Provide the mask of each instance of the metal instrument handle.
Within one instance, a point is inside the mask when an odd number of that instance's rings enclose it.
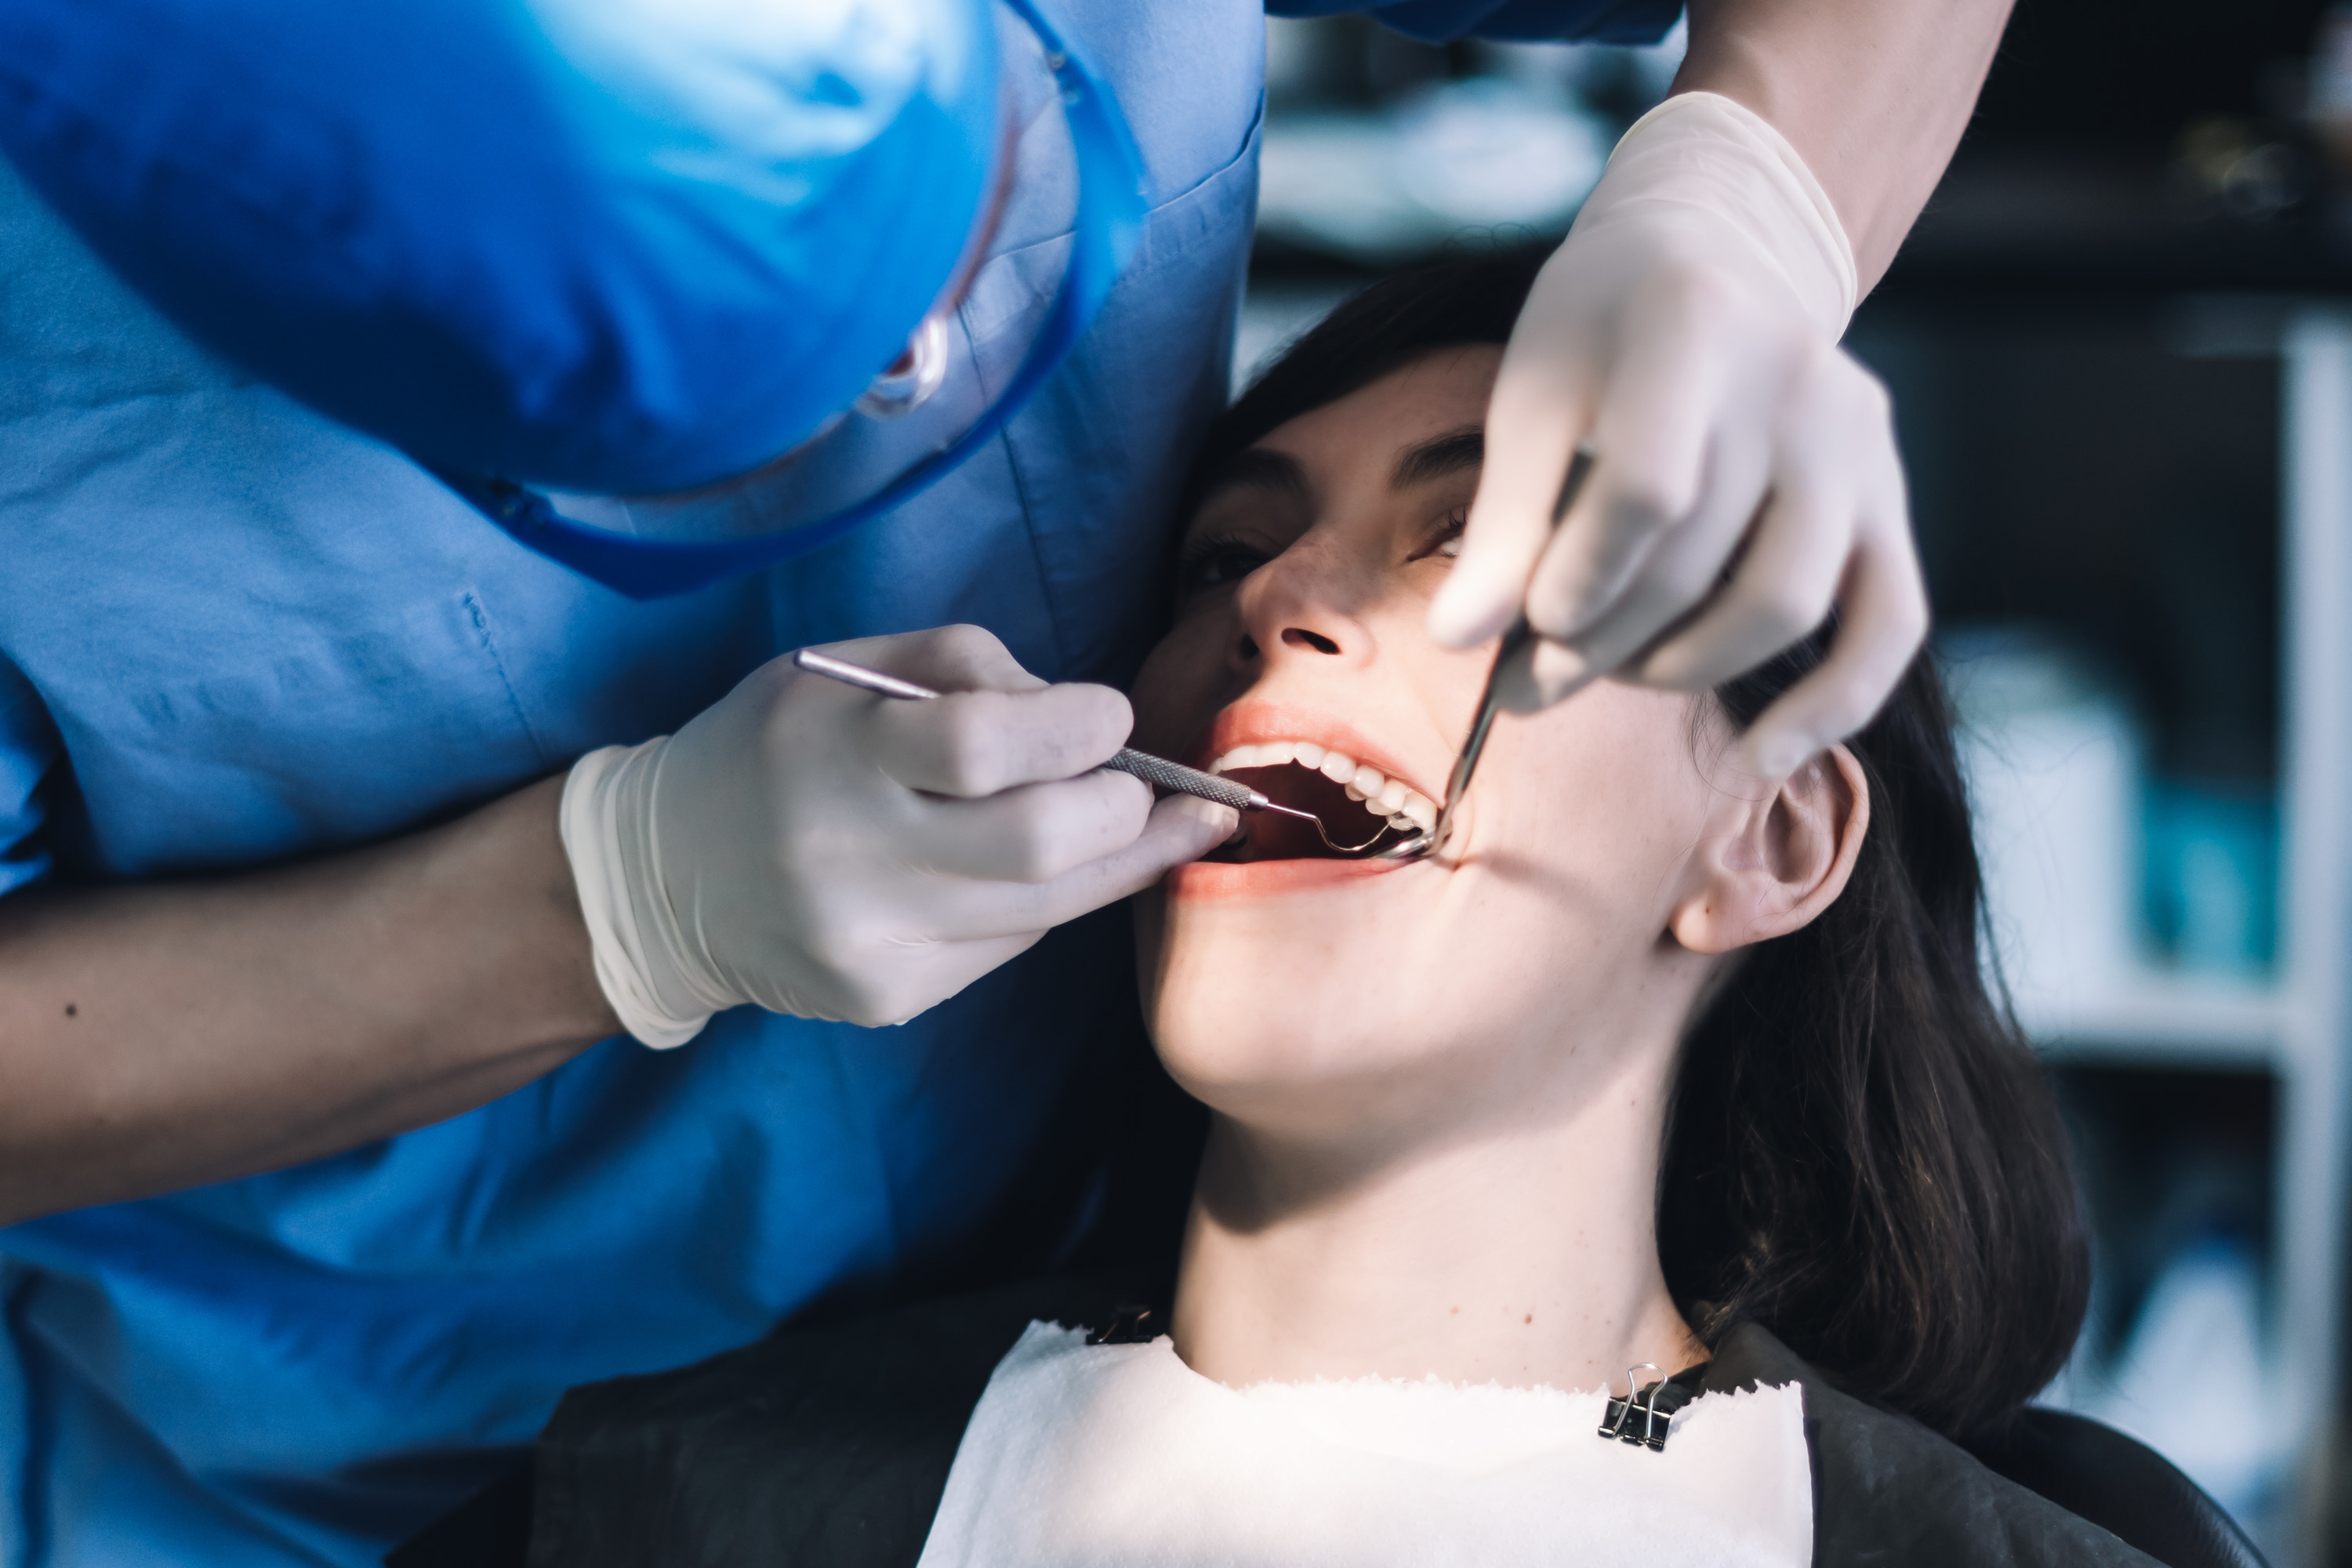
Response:
[[[1106,768],[1125,773],[1156,787],[1208,800],[1241,811],[1265,810],[1266,797],[1236,782],[1184,766],[1148,753],[1124,748],[1102,765]]]
[[[1123,748],[1101,766],[1124,773],[1159,788],[1191,795],[1243,811],[1265,810],[1268,798],[1235,782],[1129,748]],[[929,700],[942,695],[931,689],[805,647],[792,656],[797,668],[880,695],[900,700]]]
[[[1423,856],[1442,847],[1450,836],[1455,811],[1468,788],[1488,739],[1499,708],[1501,679],[1507,666],[1535,640],[1535,634],[1523,615],[1502,636],[1471,726],[1448,782],[1446,795],[1434,826],[1424,839],[1400,848]],[[1552,510],[1550,524],[1555,531],[1577,500],[1596,459],[1590,445],[1580,445],[1571,456]]]

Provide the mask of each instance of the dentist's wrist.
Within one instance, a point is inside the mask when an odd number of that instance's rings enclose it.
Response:
[[[717,1011],[740,1004],[683,931],[662,874],[656,839],[654,796],[669,737],[657,737],[635,747],[609,746],[588,753],[573,765],[564,785],[558,821],[590,936],[598,986],[628,1034],[653,1048],[671,1048],[695,1037]]]
[[[1619,225],[1639,224],[1661,237],[1676,236],[1719,260],[1738,259],[1756,280],[1778,288],[1817,331],[1832,342],[1842,336],[1859,297],[1854,255],[1833,205],[1793,146],[1768,121],[1727,96],[1691,90],[1669,98],[1635,121],[1614,148],[1601,181],[1579,215],[1570,239],[1595,239]]]

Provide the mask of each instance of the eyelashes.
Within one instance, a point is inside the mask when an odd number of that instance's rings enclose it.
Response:
[[[1435,526],[1415,551],[1407,557],[1408,562],[1436,557],[1450,559],[1459,554],[1463,534],[1466,524],[1466,506],[1454,509]]]
[[[1186,543],[1177,563],[1177,590],[1180,600],[1237,583],[1281,553],[1280,548],[1269,548],[1265,542],[1237,532],[1217,532],[1199,537]],[[1467,505],[1453,509],[1434,522],[1403,561],[1409,563],[1433,558],[1450,559],[1458,555],[1466,521]]]
[[[1239,581],[1272,558],[1260,544],[1234,534],[1213,534],[1188,542],[1178,563],[1177,591],[1183,597]]]

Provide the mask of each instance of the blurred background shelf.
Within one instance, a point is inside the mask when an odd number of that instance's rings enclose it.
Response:
[[[2118,992],[2083,999],[2021,998],[2018,1005],[2021,1023],[2046,1058],[2064,1064],[2265,1070],[2277,1068],[2286,1044],[2285,999],[2273,984],[2148,970],[2134,975]]]
[[[1892,387],[1942,651],[1962,707],[1996,945],[2069,1114],[2092,1233],[2095,1300],[2075,1363],[2048,1396],[2122,1424],[2173,1456],[2240,1514],[2281,1568],[2352,1562],[2347,1479],[2344,1296],[2352,1047],[2352,14],[2310,0],[2197,5],[2183,0],[2021,0],[1971,132],[1895,267],[1856,317],[1846,343]],[[1261,221],[1236,359],[1236,379],[1380,271],[1465,247],[1543,249],[1565,232],[1608,144],[1667,89],[1681,47],[1421,47],[1358,19],[1271,25]]]

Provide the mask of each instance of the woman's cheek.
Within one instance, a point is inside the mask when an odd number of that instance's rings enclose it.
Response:
[[[1181,620],[1152,648],[1138,676],[1132,694],[1137,723],[1132,743],[1143,750],[1168,754],[1185,745],[1212,716],[1221,663],[1216,626],[1205,624],[1217,617],[1203,609]]]

